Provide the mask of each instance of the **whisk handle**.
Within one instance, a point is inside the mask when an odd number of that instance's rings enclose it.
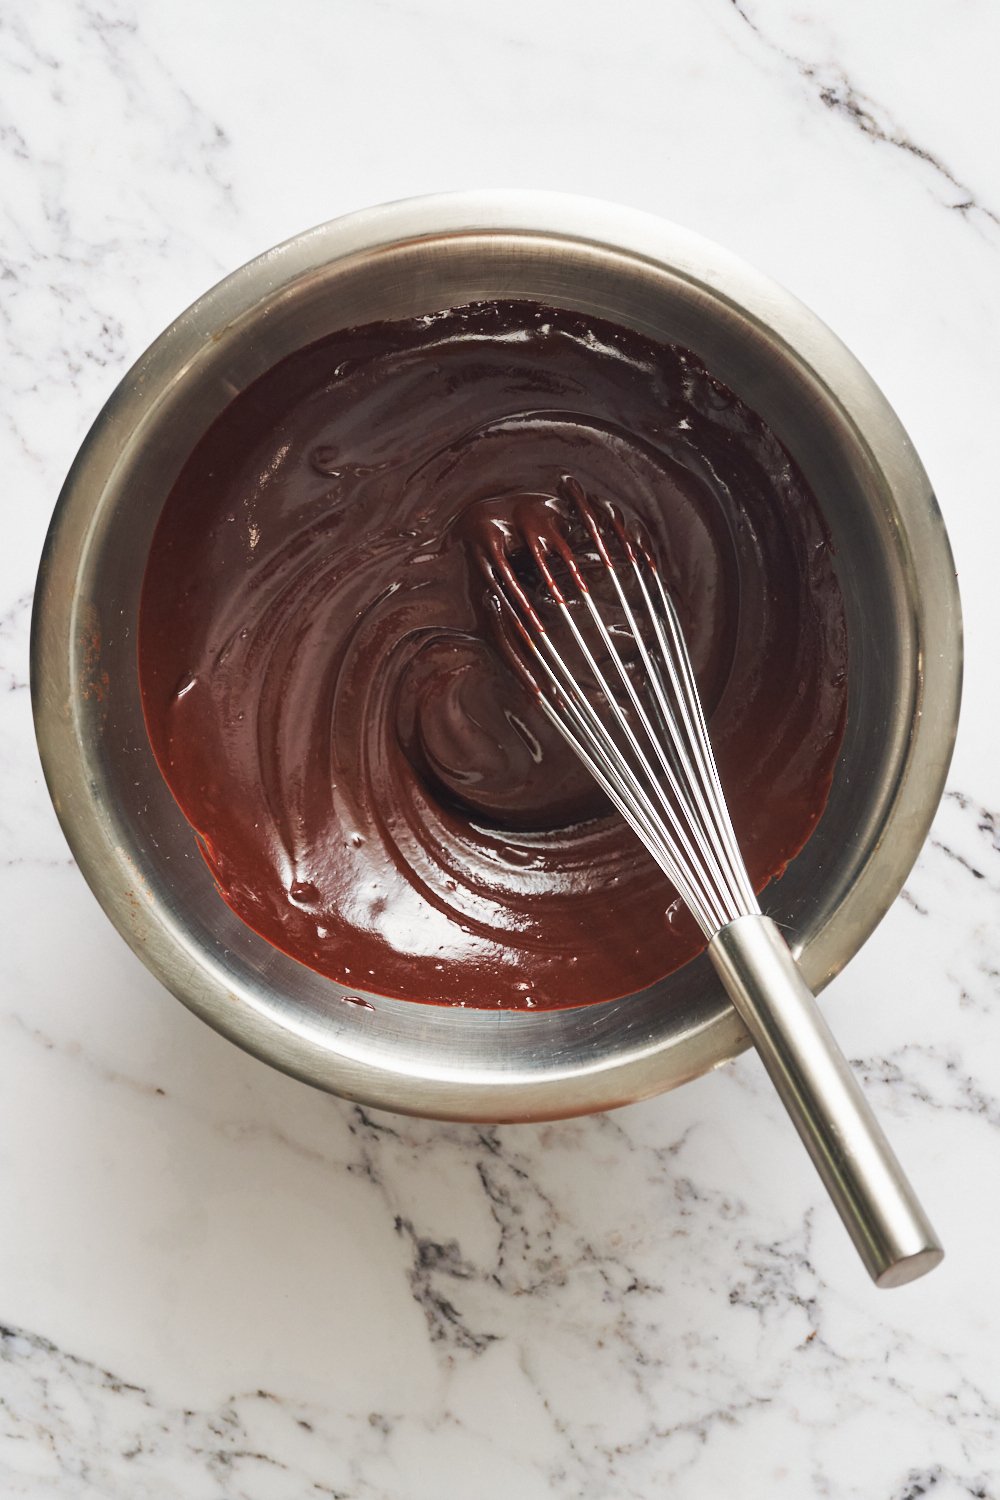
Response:
[[[901,1286],[933,1269],[943,1257],[943,1248],[822,1015],[780,931],[768,917],[753,915],[739,918],[722,929],[709,944],[709,954],[872,1279],[881,1287]]]

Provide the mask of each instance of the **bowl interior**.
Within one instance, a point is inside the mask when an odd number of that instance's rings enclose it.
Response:
[[[193,445],[230,399],[285,355],[341,327],[426,313],[483,297],[525,297],[599,315],[690,348],[769,422],[803,470],[830,526],[848,615],[850,670],[848,723],[829,804],[812,838],[762,904],[793,937],[809,981],[818,988],[851,957],[897,893],[933,815],[950,751],[957,702],[958,606],[947,587],[951,557],[925,476],[895,419],[870,381],[829,332],[793,300],[721,253],[640,217],[603,235],[580,207],[553,230],[553,210],[471,212],[453,207],[415,222],[413,205],[324,226],[240,270],[184,314],[131,372],[96,424],[68,479],[47,545],[36,615],[33,680],[40,745],[54,800],[81,866],[112,918],[142,958],[185,1002],[242,1045],[307,1080],[370,1103],[442,1116],[501,1119],[553,1116],[607,1107],[677,1084],[734,1055],[746,1041],[705,959],[628,1000],[539,1015],[497,1014],[378,999],[371,1011],[344,1003],[345,991],[269,947],[225,907],[153,760],[141,715],[135,651],[138,599],[149,542],[164,499]],[[927,677],[928,608],[937,608],[939,653],[951,659]]]

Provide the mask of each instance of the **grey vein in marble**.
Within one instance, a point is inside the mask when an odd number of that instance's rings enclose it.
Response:
[[[843,117],[869,139],[904,153],[928,166],[946,190],[945,205],[971,219],[985,220],[989,226],[1000,228],[1000,213],[986,203],[971,185],[959,177],[939,155],[910,136],[881,103],[855,87],[835,58],[824,62],[812,60],[788,49],[776,41],[768,26],[766,12],[764,16],[746,0],[727,0],[730,6],[766,47],[792,66],[821,104],[830,111]]]

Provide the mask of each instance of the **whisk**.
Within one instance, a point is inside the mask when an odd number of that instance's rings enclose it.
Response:
[[[885,1287],[905,1284],[930,1270],[943,1258],[942,1248],[776,924],[761,912],[733,828],[681,625],[647,535],[615,506],[588,496],[575,480],[565,479],[559,498],[527,497],[514,508],[514,520],[492,525],[480,555],[497,615],[500,641],[543,709],[674,886],[707,938],[709,955],[874,1282]]]

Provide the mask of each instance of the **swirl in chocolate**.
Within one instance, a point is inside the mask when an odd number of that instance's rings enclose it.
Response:
[[[497,516],[526,495],[555,495],[569,473],[590,493],[624,503],[646,525],[681,613],[738,834],[757,889],[780,872],[808,837],[826,802],[845,717],[847,649],[842,602],[824,522],[800,472],[765,424],[691,354],[587,316],[525,303],[487,303],[338,333],[287,359],[234,400],[196,447],[167,500],[150,551],[141,605],[139,663],[148,732],[161,769],[230,907],[273,944],[323,974],[364,993],[485,1007],[563,1007],[641,990],[688,960],[704,943],[671,888],[561,740],[497,646],[476,549],[477,515]]]

